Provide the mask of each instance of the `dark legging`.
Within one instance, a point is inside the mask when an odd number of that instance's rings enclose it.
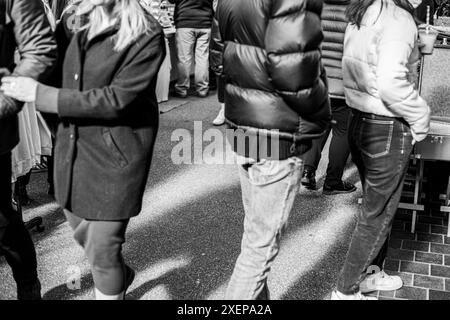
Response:
[[[125,236],[126,230],[129,220],[113,221],[100,221],[86,220],[78,217],[65,209],[65,214],[68,221],[74,232],[74,238],[84,249],[90,265],[94,280],[95,286],[100,292],[106,295],[117,295],[125,291],[126,282],[125,278],[126,270],[122,255],[122,246],[125,241]]]
[[[11,180],[11,153],[0,155],[0,248],[3,252],[8,263],[12,269],[14,278],[18,286],[18,289],[32,285],[38,281],[37,274],[37,265],[35,249],[31,238],[23,223],[20,215],[12,207]]]
[[[225,80],[223,76],[219,76],[217,77],[217,81],[218,99],[219,103],[225,103],[225,89],[226,85]]]

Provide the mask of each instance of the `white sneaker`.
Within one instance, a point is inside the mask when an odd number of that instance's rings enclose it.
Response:
[[[402,279],[398,276],[390,276],[383,271],[368,275],[360,284],[360,290],[362,293],[366,293],[374,291],[391,291],[400,289],[403,285]]]
[[[224,124],[225,122],[225,116],[224,114],[225,108],[222,104],[222,106],[217,116],[213,121],[213,123],[215,126],[219,126]]]
[[[370,301],[374,300],[378,300],[377,297],[367,296],[365,296],[360,292],[350,295],[347,295],[343,294],[336,290],[335,290],[331,293],[331,297],[330,300],[366,300]]]

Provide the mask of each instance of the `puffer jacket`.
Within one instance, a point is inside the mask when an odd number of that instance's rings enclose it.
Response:
[[[322,1],[314,0],[300,0],[296,1],[282,0],[261,1],[257,0],[229,0],[219,2],[216,15],[219,23],[220,32],[224,45],[224,75],[226,80],[225,113],[227,123],[234,129],[242,129],[248,134],[262,134],[277,135],[280,140],[280,159],[291,156],[297,144],[307,143],[323,134],[330,121],[330,111],[325,71],[321,63],[321,52],[320,47],[323,37],[321,22]]]
[[[222,76],[223,66],[223,53],[224,45],[221,37],[217,19],[214,15],[211,30],[211,35],[210,46],[209,59],[210,67],[217,76]],[[217,7],[218,1],[214,0],[213,5],[214,12],[217,12]]]
[[[223,66],[223,53],[224,45],[222,41],[218,24],[218,22],[214,17],[213,24],[211,30],[211,38],[210,45],[209,58],[210,68],[214,71],[217,76],[222,76]]]
[[[57,52],[56,43],[50,26],[46,18],[44,10],[40,0],[0,0],[0,68],[5,68],[15,75],[25,76],[41,80],[49,73],[57,57]],[[19,139],[16,114],[23,108],[21,103],[5,96],[0,91],[0,155],[8,152],[17,144]],[[20,62],[14,66],[14,53],[17,45],[21,57]]]
[[[369,7],[362,21],[360,30],[356,25],[350,24],[347,28],[344,44],[343,73],[346,101],[349,106],[358,110],[383,116],[404,118],[410,126],[414,141],[420,141],[425,138],[429,130],[430,110],[425,100],[421,98],[415,86],[415,81],[417,77],[417,68],[420,56],[418,45],[418,32],[416,24],[411,14],[395,5],[392,1],[375,0],[374,4]]]
[[[350,0],[324,0],[322,16],[322,23],[324,38],[322,45],[322,59],[326,72],[328,80],[328,89],[330,97],[344,99],[344,92],[342,74],[342,64],[344,37],[346,28],[348,24],[345,12]]]

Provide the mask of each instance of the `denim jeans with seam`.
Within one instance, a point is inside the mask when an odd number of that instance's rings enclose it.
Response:
[[[386,253],[386,244],[399,203],[411,152],[413,148],[412,142],[413,140],[409,126],[403,119],[381,116],[354,110],[349,129],[349,140],[352,158],[358,169],[361,179],[363,190],[363,201],[355,230],[354,231],[345,263],[339,278],[337,286],[338,291],[345,294],[353,294],[359,291],[359,284],[365,278],[368,268],[373,265],[382,266]]]
[[[298,192],[302,169],[302,161],[297,157],[292,157],[284,160],[262,160],[256,163],[248,163],[239,167],[239,172],[242,190],[242,197],[245,211],[244,232],[241,244],[241,252],[238,258],[230,281],[227,290],[225,300],[266,300],[270,298],[267,282],[267,278],[272,265],[279,251],[281,237],[287,223],[296,196]]]

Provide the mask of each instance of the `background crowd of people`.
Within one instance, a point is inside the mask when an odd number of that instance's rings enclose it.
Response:
[[[331,298],[337,300],[370,299],[362,294],[377,290],[397,290],[403,285],[400,277],[387,275],[383,270],[388,237],[399,202],[410,154],[415,143],[424,139],[429,129],[430,109],[418,93],[415,81],[421,46],[418,40],[418,20],[423,20],[423,7],[431,4],[417,0],[300,0],[296,2],[283,0],[265,2],[234,0],[169,0],[175,7],[174,16],[177,76],[173,94],[179,98],[188,98],[192,72],[196,96],[203,98],[210,94],[210,73],[216,77],[220,110],[213,124],[227,126],[254,136],[267,136],[264,146],[259,139],[257,149],[267,149],[275,138],[278,142],[277,153],[254,158],[247,148],[234,150],[240,159],[239,171],[245,215],[241,250],[225,295],[225,299],[270,299],[267,277],[279,251],[281,239],[300,185],[316,191],[315,173],[327,140],[332,132],[326,178],[323,189],[325,195],[355,192],[355,185],[341,179],[350,155],[358,170],[363,187],[363,203],[345,264]],[[62,208],[77,241],[84,250],[91,267],[97,299],[122,300],[134,278],[134,270],[125,263],[122,250],[129,221],[140,213],[159,124],[157,89],[158,74],[169,51],[162,25],[151,13],[149,1],[111,0],[50,1],[46,0],[0,0],[1,86],[0,105],[0,245],[17,281],[18,299],[40,299],[40,284],[36,270],[36,257],[33,245],[20,217],[11,206],[11,176],[20,202],[27,203],[26,186],[31,170],[47,155],[50,190]],[[375,264],[380,272],[367,276],[367,269]],[[166,9],[165,1],[157,2]]]

